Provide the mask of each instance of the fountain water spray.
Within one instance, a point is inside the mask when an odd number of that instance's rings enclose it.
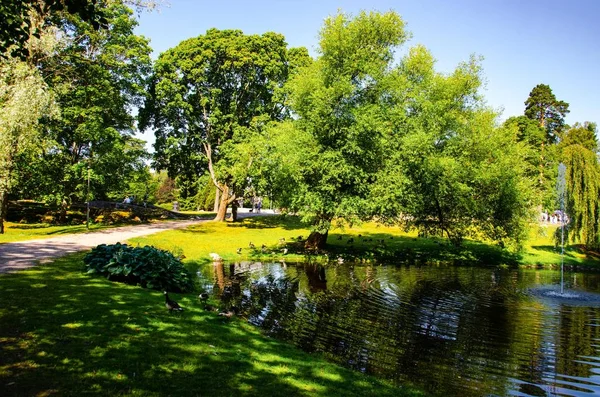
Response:
[[[566,166],[561,162],[558,167],[558,175],[557,186],[560,209],[561,240],[561,276],[560,293],[563,294],[564,290],[564,234],[565,212],[566,181]]]

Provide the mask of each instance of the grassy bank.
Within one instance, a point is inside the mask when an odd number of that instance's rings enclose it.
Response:
[[[306,253],[302,247],[302,242],[309,234],[309,229],[294,217],[277,217],[248,218],[238,223],[223,223],[209,222],[183,230],[174,230],[159,234],[132,239],[133,244],[148,245],[183,253],[188,260],[202,264],[211,261],[209,254],[216,253],[225,260],[279,260],[284,259],[292,261],[305,260],[307,254],[318,260],[372,261],[413,264],[436,263],[494,266],[500,265],[553,266],[560,264],[560,250],[555,247],[553,236],[556,226],[547,226],[532,228],[530,240],[524,252],[520,254],[511,253],[495,245],[466,240],[461,248],[452,247],[446,239],[418,237],[416,233],[407,233],[397,227],[385,227],[369,223],[349,229],[330,231],[327,250],[317,253]],[[574,266],[600,266],[600,257],[583,251],[577,246],[566,246],[565,263]],[[282,252],[287,247],[287,253]]]
[[[261,335],[257,329],[237,319],[225,320],[215,313],[204,311],[194,295],[172,295],[186,310],[180,314],[169,314],[164,305],[163,295],[159,292],[110,282],[102,278],[89,276],[82,272],[82,255],[78,254],[30,270],[0,276],[0,383],[3,396],[42,395],[123,395],[130,396],[263,395],[268,396],[325,395],[419,395],[413,390],[396,388],[384,382],[337,366]]]

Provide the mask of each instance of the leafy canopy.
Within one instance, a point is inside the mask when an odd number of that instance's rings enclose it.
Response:
[[[140,116],[142,128],[154,127],[156,136],[155,151],[155,168],[168,170],[170,175],[178,175],[195,180],[208,170],[214,184],[224,194],[225,206],[246,187],[251,168],[256,160],[256,145],[260,140],[261,132],[267,123],[274,120],[281,120],[287,116],[287,110],[280,101],[281,89],[291,70],[297,65],[302,65],[305,51],[297,50],[288,52],[283,35],[269,32],[261,35],[244,35],[240,30],[224,30],[210,29],[203,35],[183,41],[177,46],[163,53],[155,63],[150,92]]]

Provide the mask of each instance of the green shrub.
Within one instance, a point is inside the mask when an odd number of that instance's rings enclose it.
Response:
[[[181,261],[168,251],[158,249],[152,246],[138,247],[131,247],[125,244],[118,243],[113,245],[102,244],[94,248],[84,258],[88,273],[99,273],[114,281],[124,282],[130,284],[138,284],[146,288],[179,292],[191,291],[194,286],[192,277]]]

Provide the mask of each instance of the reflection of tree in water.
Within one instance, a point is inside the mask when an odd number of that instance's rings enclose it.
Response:
[[[515,272],[492,270],[456,268],[430,269],[365,266],[347,264],[322,266],[311,264],[288,265],[270,264],[249,270],[238,264],[216,277],[225,290],[231,285],[232,302],[242,308],[251,323],[261,326],[268,334],[292,342],[307,351],[319,352],[331,360],[361,371],[399,382],[409,381],[420,385],[435,394],[448,395],[477,396],[489,394],[507,395],[514,386],[531,395],[543,390],[534,385],[543,383],[549,361],[548,343],[543,339],[544,312],[520,297],[517,290],[529,282]],[[585,319],[600,318],[596,312],[583,315],[578,310],[577,315],[561,313],[563,323],[572,321],[571,334],[556,341],[561,357],[557,364],[571,366],[575,356],[582,353],[594,355],[593,338],[599,338],[597,329],[577,336],[577,327],[584,327]],[[574,372],[589,377],[589,368],[580,363]],[[510,378],[523,379],[526,383],[511,386]],[[570,346],[570,342],[589,347],[582,350]],[[564,373],[574,373],[567,367]]]

